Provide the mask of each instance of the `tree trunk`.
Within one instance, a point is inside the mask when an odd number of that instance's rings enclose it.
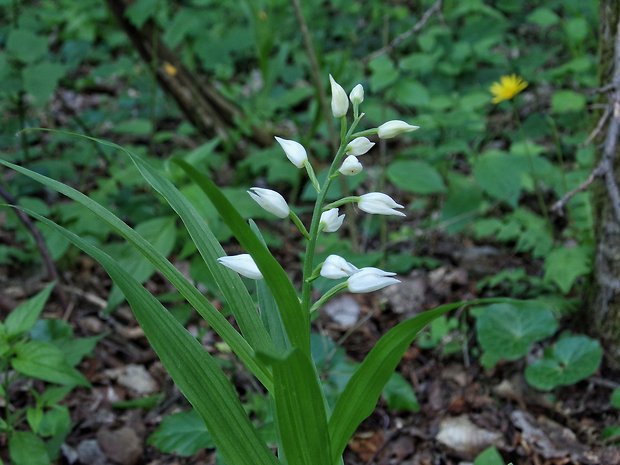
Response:
[[[620,363],[620,197],[616,180],[620,179],[620,164],[617,160],[618,138],[620,131],[620,2],[616,0],[601,0],[599,74],[601,87],[612,85],[609,95],[610,115],[602,151],[599,162],[603,168],[602,178],[604,182],[597,183],[594,193],[594,202],[596,213],[596,227],[597,247],[595,265],[595,279],[588,317],[598,335],[604,342],[610,356],[609,361],[617,367]]]

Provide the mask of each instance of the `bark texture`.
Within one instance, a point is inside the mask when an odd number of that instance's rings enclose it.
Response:
[[[620,200],[618,196],[617,183],[620,178],[620,166],[617,141],[620,130],[620,2],[616,0],[601,0],[600,41],[600,86],[612,86],[609,101],[611,112],[600,160],[604,162],[608,159],[607,171],[604,177],[605,182],[597,183],[594,193],[597,231],[597,247],[595,267],[595,280],[590,311],[591,321],[595,330],[608,349],[609,361],[616,366],[620,366],[620,216]]]

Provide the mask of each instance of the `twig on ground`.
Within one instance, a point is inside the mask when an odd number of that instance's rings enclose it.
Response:
[[[429,9],[425,11],[421,18],[411,28],[394,38],[390,43],[366,56],[363,60],[365,64],[380,56],[387,53],[390,53],[403,42],[413,35],[419,32],[426,24],[432,16],[434,14],[439,12],[442,7],[443,0],[437,0]]]
[[[14,210],[17,216],[33,238],[41,256],[49,278],[51,280],[59,283],[60,278],[48,248],[43,237],[29,216],[21,210],[17,208]],[[0,195],[9,205],[18,205],[17,200],[0,184]],[[55,291],[59,299],[62,306],[66,307],[68,302],[65,294],[60,287],[56,287]]]

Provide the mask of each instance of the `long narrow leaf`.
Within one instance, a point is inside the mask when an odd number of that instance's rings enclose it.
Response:
[[[120,146],[115,147],[129,156],[149,184],[162,195],[183,221],[192,239],[210,272],[224,296],[232,311],[244,337],[256,351],[269,352],[273,347],[271,340],[261,321],[255,305],[239,275],[216,262],[217,258],[224,256],[225,252],[211,231],[204,219],[182,193],[168,180],[160,174],[141,158]]]
[[[330,453],[330,445],[324,401],[313,364],[307,355],[302,353],[297,347],[281,358],[265,357],[273,364],[275,408],[281,441],[281,446],[286,462],[291,465],[324,465],[329,463]]]
[[[12,169],[70,198],[86,207],[128,241],[158,269],[222,338],[245,365],[260,381],[269,391],[272,387],[271,374],[266,366],[255,358],[251,347],[226,319],[180,272],[147,241],[125,223],[104,207],[80,192],[64,184],[25,168],[0,159],[0,164]]]
[[[415,316],[398,324],[382,336],[357,369],[349,381],[338,399],[329,421],[329,431],[332,448],[331,464],[337,464],[346,446],[348,441],[362,421],[372,413],[384,387],[396,368],[402,357],[421,329],[436,318],[450,311],[463,306],[510,300],[490,298],[447,304],[425,312]]]
[[[73,233],[45,218],[30,211],[26,213],[55,229],[75,245],[91,256],[103,266],[113,280],[122,290],[151,345],[181,391],[203,419],[218,449],[229,465],[276,465],[278,462],[258,435],[256,430],[249,420],[232,385],[213,358],[198,342],[165,308],[157,299],[148,292],[112,258],[93,245],[83,240]]]
[[[175,159],[174,162],[183,168],[190,177],[207,195],[239,242],[254,259],[263,275],[273,295],[281,314],[290,342],[294,347],[298,347],[306,354],[310,354],[310,323],[309,314],[303,311],[296,292],[284,270],[267,249],[256,236],[248,225],[230,202],[210,179],[183,160]]]

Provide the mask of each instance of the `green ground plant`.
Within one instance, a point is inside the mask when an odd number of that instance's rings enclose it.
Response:
[[[91,386],[82,374],[75,368],[83,358],[91,353],[100,337],[76,338],[70,325],[61,320],[39,318],[54,285],[50,284],[35,296],[15,308],[0,325],[0,370],[2,374],[0,393],[4,406],[0,419],[0,432],[7,440],[11,463],[18,465],[48,465],[58,458],[61,446],[72,427],[69,411],[61,402],[74,388]],[[28,386],[27,391],[32,398],[32,402],[16,404],[13,397],[17,394],[18,386]]]

